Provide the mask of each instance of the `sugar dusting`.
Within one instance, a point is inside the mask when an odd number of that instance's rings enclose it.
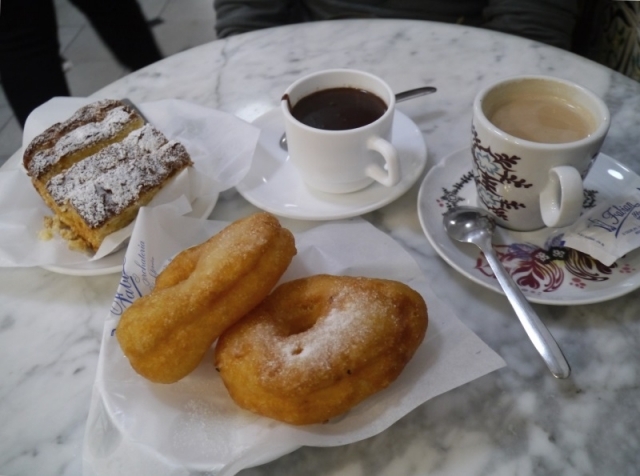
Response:
[[[362,321],[366,316],[363,306],[359,306],[358,303],[349,303],[344,309],[332,309],[327,315],[320,319],[314,327],[308,331],[286,340],[280,349],[281,353],[280,357],[288,364],[297,363],[308,360],[317,360],[321,362],[326,362],[328,356],[337,354],[345,342],[351,343],[353,346],[354,341],[361,341],[364,337],[366,327]]]
[[[263,256],[263,251],[269,244],[274,242],[274,232],[279,229],[279,224],[271,218],[262,218],[257,214],[256,219],[249,217],[236,223],[220,232],[217,236],[220,245],[211,251],[210,256],[200,258],[198,266],[202,276],[210,274],[215,279],[221,279],[217,274],[221,269],[237,267],[239,263],[252,266]],[[225,249],[224,255],[214,250]]]
[[[175,171],[191,163],[188,154],[182,145],[174,141],[169,141],[157,130],[148,124],[134,131],[122,142],[113,144],[103,149],[96,154],[83,160],[61,173],[51,178],[47,185],[47,189],[55,201],[61,206],[68,202],[91,228],[97,228],[136,202],[144,192],[163,183]]]
[[[311,375],[315,372],[331,372],[337,361],[345,363],[348,355],[362,355],[361,350],[370,346],[376,331],[372,321],[381,317],[385,319],[393,314],[387,309],[388,305],[375,300],[371,294],[365,291],[354,291],[350,289],[343,289],[333,297],[333,303],[328,313],[320,317],[314,326],[303,332],[283,338],[276,335],[274,327],[261,334],[266,338],[265,347],[274,350],[268,365],[268,370],[263,377],[268,380],[274,373],[282,377],[295,373],[303,373]]]
[[[61,124],[54,125],[35,140],[29,147],[25,155],[30,154],[30,150],[36,150],[28,164],[28,169],[31,176],[39,177],[66,156],[116,135],[126,128],[136,114],[133,110],[118,101],[110,100],[106,100],[91,104],[80,109],[68,120]],[[57,135],[61,136],[55,140]]]

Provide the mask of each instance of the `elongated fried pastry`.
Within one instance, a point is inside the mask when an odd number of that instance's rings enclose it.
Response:
[[[257,213],[233,223],[207,241],[178,254],[158,277],[153,291],[133,303],[123,314],[116,330],[116,335],[121,347],[134,369],[141,375],[154,382],[171,383],[179,380],[194,370],[213,343],[221,333],[245,315],[266,297],[286,270],[296,252],[293,236],[289,230],[281,227],[277,219],[268,213]]]

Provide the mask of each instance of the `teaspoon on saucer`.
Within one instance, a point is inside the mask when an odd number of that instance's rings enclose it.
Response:
[[[542,322],[517,285],[502,265],[492,246],[492,238],[495,227],[495,221],[489,213],[481,209],[466,206],[454,208],[445,213],[443,219],[443,224],[449,236],[457,241],[474,244],[482,250],[487,261],[530,339],[552,373],[557,378],[567,378],[570,374],[570,367],[557,343],[547,328]]]
[[[396,102],[401,102],[410,99],[434,93],[438,90],[434,87],[430,86],[425,86],[427,87],[422,87],[413,89],[398,93],[395,96]],[[286,134],[284,132],[279,140],[279,145],[283,150],[287,150]]]

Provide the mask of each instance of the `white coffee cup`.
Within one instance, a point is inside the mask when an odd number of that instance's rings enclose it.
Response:
[[[396,148],[391,144],[391,135],[395,105],[395,96],[390,87],[381,79],[371,74],[361,71],[345,69],[332,69],[314,73],[297,80],[285,91],[281,103],[281,109],[283,113],[289,158],[298,171],[303,181],[312,188],[320,191],[332,193],[346,193],[363,189],[375,181],[389,187],[396,185],[401,180]],[[336,88],[350,88],[367,91],[383,101],[386,108],[380,117],[369,123],[359,127],[340,130],[329,130],[310,126],[297,119],[292,113],[300,100],[318,92]]]
[[[580,216],[584,196],[582,183],[599,151],[609,128],[610,116],[607,106],[599,97],[585,88],[572,82],[548,76],[521,76],[500,81],[485,88],[478,93],[473,103],[472,140],[473,170],[480,205],[492,212],[501,226],[518,231],[528,231],[545,227],[562,227],[572,224]]]

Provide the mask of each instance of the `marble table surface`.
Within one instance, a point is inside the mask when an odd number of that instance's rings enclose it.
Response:
[[[448,303],[460,319],[505,360],[508,366],[429,401],[379,435],[351,445],[329,448],[302,448],[265,465],[240,472],[244,475],[551,475],[636,475],[640,470],[640,290],[604,303],[578,306],[535,306],[563,349],[573,369],[571,379],[554,381],[533,349],[505,298],[472,282],[449,267],[428,244],[416,214],[417,184],[400,199],[363,217],[394,238],[412,254],[439,295]],[[95,97],[130,97],[134,102],[176,97],[228,112],[250,121],[276,106],[284,88],[300,76],[316,70],[338,67],[360,68],[383,77],[396,92],[423,85],[436,85],[439,93],[400,104],[398,108],[418,125],[430,150],[428,168],[469,143],[472,98],[479,89],[498,78],[520,74],[546,74],[577,81],[603,97],[612,112],[612,126],[602,151],[640,174],[640,155],[637,150],[640,127],[640,84],[578,56],[528,40],[478,29],[434,23],[390,20],[351,20],[284,27],[256,32],[214,42],[180,53],[124,78],[98,92]],[[82,473],[82,443],[99,352],[102,326],[120,276],[79,277],[57,274],[41,269],[2,269],[0,275],[0,475],[78,475]],[[225,192],[210,218],[231,220],[256,210],[234,191]]]

